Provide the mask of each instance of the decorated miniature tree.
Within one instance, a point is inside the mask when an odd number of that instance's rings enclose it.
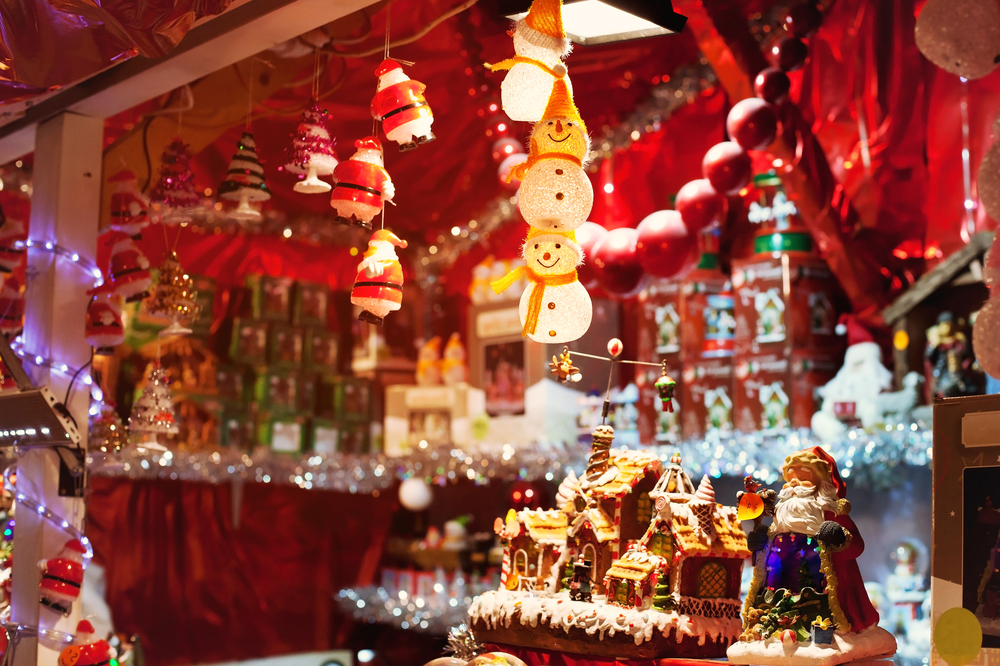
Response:
[[[114,403],[102,402],[99,410],[90,418],[88,438],[88,449],[92,451],[95,449],[104,453],[116,452],[128,446],[129,442],[128,434],[117,411]]]
[[[331,175],[338,163],[335,153],[335,141],[331,137],[326,125],[326,110],[320,108],[316,100],[312,100],[304,113],[293,139],[292,145],[288,153],[288,161],[285,168],[293,174],[305,175],[305,178],[294,185],[294,191],[304,193],[324,193],[330,191],[332,186],[317,177],[321,175]]]
[[[141,395],[134,405],[129,421],[129,431],[143,434],[142,446],[150,449],[155,448],[166,449],[157,442],[157,434],[175,434],[180,431],[175,418],[173,400],[163,370],[157,362],[153,368]]]
[[[190,213],[198,204],[199,198],[195,188],[194,175],[190,168],[191,155],[186,144],[179,138],[175,138],[163,153],[159,178],[149,195],[151,206],[151,216],[154,221],[166,224],[178,224],[192,221]]]
[[[232,158],[226,178],[219,186],[219,196],[225,199],[238,202],[237,208],[230,212],[229,218],[240,221],[252,221],[261,219],[261,213],[250,206],[250,202],[261,202],[271,199],[271,193],[266,184],[262,165],[257,155],[255,141],[252,133],[244,131],[237,145],[237,151]]]
[[[669,574],[664,573],[659,576],[655,587],[652,601],[652,605],[655,609],[666,612],[673,611],[676,607],[676,602],[670,590]]]
[[[180,322],[196,320],[200,313],[200,309],[196,303],[197,295],[192,278],[188,275],[179,262],[175,252],[171,252],[160,268],[158,279],[153,296],[147,302],[147,311],[153,315],[169,317],[172,321],[171,325],[160,333],[161,338],[171,335],[185,335],[191,333],[190,329],[184,327]]]

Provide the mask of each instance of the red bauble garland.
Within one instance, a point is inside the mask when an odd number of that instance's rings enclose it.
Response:
[[[728,134],[739,146],[748,151],[763,150],[773,142],[776,136],[778,125],[778,119],[774,107],[766,101],[756,98],[748,98],[737,103],[729,112],[726,124]]]
[[[594,248],[599,240],[606,236],[608,232],[605,228],[598,224],[588,221],[575,230],[576,241],[584,253],[584,263],[577,268],[578,279],[585,288],[592,289],[599,286],[598,274],[595,268],[594,257]]]
[[[714,145],[706,154],[702,163],[703,173],[715,190],[727,195],[735,194],[750,182],[752,175],[752,161],[745,151],[735,142],[728,141]]]
[[[600,286],[608,293],[618,297],[627,298],[637,294],[645,285],[645,275],[636,251],[638,230],[630,228],[618,228],[610,231],[597,241],[593,249],[593,262]]]
[[[695,233],[709,228],[719,223],[725,217],[727,208],[727,199],[715,190],[707,179],[697,179],[684,185],[676,195],[675,208],[689,230]]]
[[[655,277],[681,279],[697,266],[700,256],[698,234],[689,230],[682,220],[681,214],[674,210],[661,210],[647,216],[637,227],[637,237],[636,250],[640,264],[646,273]]]

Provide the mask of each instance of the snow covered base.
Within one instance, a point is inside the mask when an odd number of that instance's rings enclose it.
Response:
[[[727,652],[728,660],[734,664],[752,664],[764,666],[831,666],[866,659],[889,657],[895,653],[897,645],[894,637],[887,631],[877,626],[873,626],[859,633],[834,634],[834,644],[826,646],[819,646],[809,642],[785,644],[774,637],[765,641],[741,642],[732,645]]]
[[[1000,636],[1000,618],[989,618],[984,615],[982,605],[979,605],[975,614],[981,625],[983,633],[992,636]]]

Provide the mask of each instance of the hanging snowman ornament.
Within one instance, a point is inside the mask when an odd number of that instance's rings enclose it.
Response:
[[[141,232],[150,222],[148,214],[148,201],[138,188],[137,180],[133,172],[129,170],[121,170],[109,179],[115,189],[111,198],[111,214],[110,229],[123,232],[136,240],[141,239]]]
[[[39,585],[40,603],[63,614],[68,614],[72,605],[79,597],[84,575],[84,560],[86,550],[79,540],[73,539],[66,542],[59,556],[39,562],[41,573],[41,580]]]
[[[398,62],[392,59],[385,59],[374,73],[378,78],[377,92],[371,104],[371,113],[375,119],[382,122],[383,131],[388,139],[397,143],[401,152],[414,149],[419,145],[432,141],[436,138],[432,132],[433,113],[424,96],[425,84],[411,79],[407,76]]]
[[[331,206],[336,212],[336,220],[343,224],[354,224],[370,230],[372,219],[382,211],[385,202],[391,202],[394,195],[394,186],[384,166],[382,145],[376,137],[372,136],[355,141],[357,151],[351,158],[338,164],[334,172],[335,185],[331,194]]]
[[[523,336],[542,343],[564,343],[577,340],[587,332],[592,320],[592,303],[588,292],[579,282],[576,269],[583,261],[583,251],[576,242],[573,232],[561,233],[543,231],[533,227],[529,231],[523,249],[524,265],[518,267],[491,285],[496,293],[500,293],[524,276],[530,285],[522,294],[519,304],[519,314]]]
[[[326,111],[319,106],[316,100],[312,100],[304,112],[293,139],[285,169],[290,172],[305,177],[297,182],[292,188],[297,192],[309,194],[330,192],[332,186],[318,177],[332,175],[338,163],[335,153],[335,142],[331,137],[326,124]]]
[[[561,0],[534,0],[528,13],[515,23],[514,30],[510,31],[516,56],[498,63],[485,65],[492,71],[509,70],[501,85],[501,98],[502,108],[511,120],[535,123],[541,119],[555,82],[560,80],[571,90],[566,68],[562,61],[570,53],[572,46],[563,28]]]
[[[403,276],[402,269],[395,248],[407,248],[407,242],[398,238],[392,231],[381,229],[374,232],[370,240],[363,259],[358,265],[356,280],[351,293],[351,303],[360,306],[362,310],[359,315],[359,320],[376,325],[381,326],[386,315],[400,309],[402,300]]]
[[[575,230],[588,220],[593,204],[593,188],[584,168],[589,152],[589,139],[586,128],[565,84],[557,80],[542,118],[532,130],[528,160],[512,169],[512,176],[521,180],[518,196],[518,207],[526,222],[533,227],[560,232]]]

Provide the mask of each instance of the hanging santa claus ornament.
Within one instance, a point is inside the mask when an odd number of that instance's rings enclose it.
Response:
[[[89,304],[86,316],[85,337],[88,344],[94,348],[94,353],[100,355],[110,355],[114,353],[114,348],[123,343],[125,338],[121,308],[118,302],[120,297],[107,291],[99,291]]]
[[[125,298],[126,302],[135,302],[148,296],[148,289],[152,281],[152,276],[149,269],[149,261],[127,234],[120,232],[112,232],[106,242],[112,245],[110,263],[107,277],[104,284],[96,290],[117,294]]]
[[[4,220],[2,210],[0,210],[0,245],[0,272],[9,273],[26,261],[26,253],[27,231],[23,220],[11,217]]]
[[[326,124],[326,110],[321,108],[315,100],[311,100],[303,115],[293,140],[285,169],[291,173],[306,176],[294,185],[293,189],[297,192],[309,194],[330,192],[332,186],[318,177],[332,175],[338,163],[335,153],[335,141],[331,137]]]
[[[561,0],[534,0],[527,15],[515,23],[513,30],[508,33],[512,37],[515,53],[514,57],[495,64],[485,64],[492,71],[509,70],[501,85],[501,96],[502,108],[511,120],[535,123],[542,118],[555,82],[562,81],[571,92],[572,87],[562,60],[569,55],[572,47],[563,27]]]
[[[331,194],[331,206],[336,212],[336,220],[343,224],[354,224],[370,230],[372,219],[381,212],[386,201],[391,202],[394,195],[394,187],[388,173],[384,168],[382,145],[376,137],[371,136],[355,141],[357,151],[349,160],[339,163],[334,172],[335,186]]]
[[[58,666],[107,666],[116,655],[116,652],[109,643],[102,639],[97,639],[95,629],[89,621],[83,620],[78,623],[73,645],[64,648],[58,657]]]
[[[150,222],[148,214],[148,202],[139,189],[134,173],[129,170],[121,170],[108,180],[115,188],[111,198],[111,219],[109,225],[111,229],[125,233],[137,240],[141,238],[141,232]]]
[[[388,139],[397,143],[401,152],[414,149],[419,145],[432,141],[436,138],[432,132],[433,113],[424,96],[425,84],[411,79],[404,73],[401,66],[396,60],[386,58],[376,70],[375,74],[378,78],[377,92],[371,104],[371,112],[374,118],[382,123],[382,129]]]
[[[0,333],[8,337],[19,334],[22,330],[24,325],[25,299],[24,295],[25,289],[25,268],[23,264],[21,267],[3,278],[3,282],[0,288]]]
[[[262,218],[260,211],[250,206],[251,202],[262,202],[271,199],[271,193],[266,184],[263,167],[257,155],[253,134],[248,131],[244,131],[237,145],[237,151],[233,156],[226,178],[220,185],[218,192],[220,197],[238,203],[237,207],[228,214],[229,218],[238,221],[256,221]]]
[[[402,300],[403,273],[395,248],[407,248],[407,242],[398,238],[392,231],[381,229],[374,232],[369,241],[367,250],[358,266],[356,279],[351,294],[351,303],[360,306],[362,310],[358,317],[361,321],[380,326],[387,314],[400,309]]]
[[[40,596],[40,603],[63,614],[68,614],[72,605],[79,597],[83,580],[85,549],[79,540],[73,539],[66,542],[57,557],[39,562],[39,568],[42,574],[39,586]]]

